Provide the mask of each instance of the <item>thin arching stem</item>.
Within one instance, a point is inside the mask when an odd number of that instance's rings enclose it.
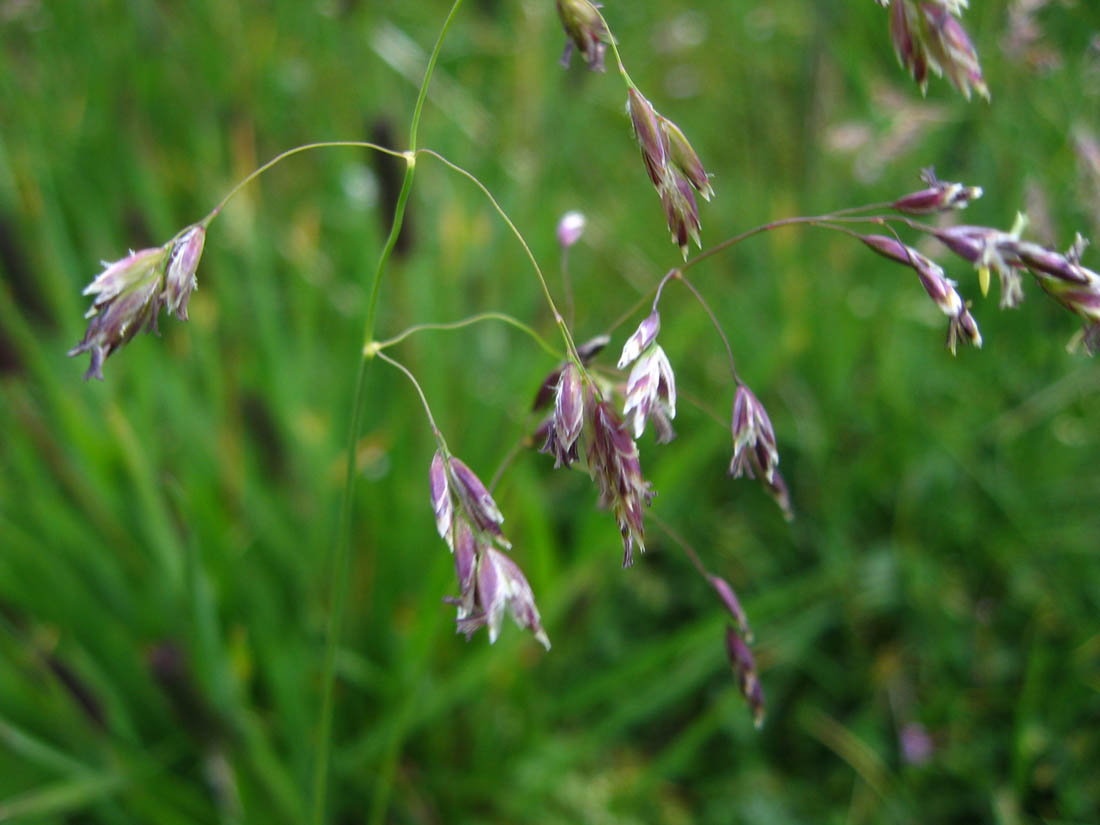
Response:
[[[728,338],[711,307],[694,285],[679,272],[677,280],[681,281],[695,297],[709,317],[713,325],[721,338],[727,352],[732,377],[739,385],[741,381],[737,372],[734,358]]]
[[[549,306],[566,344],[570,358],[583,368],[571,333],[554,301],[546,279],[527,241],[506,212],[485,185],[472,173],[440,154],[430,149],[421,149],[417,153],[429,155],[469,180],[481,190],[521,244],[537,276]]]
[[[437,323],[422,323],[411,326],[394,337],[366,345],[375,352],[398,344],[417,332],[434,330],[441,331],[458,330],[481,322],[494,320],[503,322],[520,330],[530,336],[546,353],[559,360],[563,357],[561,352],[556,350],[531,327],[508,314],[496,312],[483,312],[455,322]]]
[[[435,420],[423,389],[414,375],[405,365],[379,350],[374,355],[402,372],[413,385],[418,395],[439,448],[444,455],[449,455],[449,451],[444,438]]]
[[[251,182],[273,167],[289,157],[312,150],[327,148],[366,148],[392,156],[403,157],[403,153],[382,146],[371,142],[361,141],[326,141],[306,144],[292,148],[279,154],[252,172],[233,187],[210,213],[199,223],[206,227],[236,195]]]
[[[597,9],[596,13],[608,34],[609,40],[608,44],[611,48],[619,72],[628,88],[636,88],[626,69],[617,46],[617,42],[606,20],[601,13]]]

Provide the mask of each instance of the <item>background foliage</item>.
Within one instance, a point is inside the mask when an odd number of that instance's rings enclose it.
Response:
[[[615,526],[581,473],[551,473],[547,457],[524,453],[504,478],[497,497],[555,646],[549,655],[510,625],[496,647],[452,635],[452,562],[435,533],[426,495],[431,436],[403,378],[377,364],[359,462],[351,598],[340,659],[332,800],[334,821],[415,823],[1100,822],[1100,508],[1100,379],[1095,362],[1064,350],[1076,323],[1035,291],[1011,314],[980,298],[972,272],[954,267],[987,341],[953,359],[940,348],[943,321],[910,274],[841,237],[794,228],[752,240],[694,274],[727,326],[742,373],[771,411],[798,517],[790,527],[755,485],[726,478],[730,433],[697,407],[684,403],[672,447],[641,446],[658,513],[740,591],[755,629],[770,718],[757,733],[723,662],[721,608],[678,550],[651,527],[651,552],[624,573]],[[106,383],[80,383],[83,366],[63,354],[82,334],[83,288],[103,260],[169,238],[260,162],[298,142],[371,136],[401,146],[423,65],[447,2],[6,2],[0,16],[0,821],[95,823],[302,822],[306,807],[331,547],[342,475],[342,451],[368,278],[387,218],[387,171],[361,151],[333,149],[288,161],[239,198],[212,227],[188,326],[166,320],[161,340],[143,336],[106,365]],[[633,76],[659,109],[682,126],[715,176],[716,200],[702,210],[705,242],[768,220],[890,198],[917,187],[920,166],[987,189],[965,220],[1007,227],[1026,205],[1040,239],[1065,247],[1076,229],[1100,235],[1100,163],[1088,151],[1100,127],[1100,16],[1093,3],[976,2],[967,17],[994,99],[968,104],[940,80],[923,100],[895,64],[883,11],[870,1],[608,0],[606,10]],[[555,219],[569,207],[589,214],[590,232],[572,254],[579,340],[603,331],[677,259],[629,134],[620,81],[556,65],[564,40],[551,0],[469,0],[444,48],[421,139],[482,177],[514,218],[548,271],[556,270]],[[520,248],[470,185],[425,158],[415,180],[408,248],[383,288],[381,331],[502,308],[553,331]],[[521,432],[530,398],[552,361],[512,329],[483,325],[457,333],[423,333],[394,352],[420,375],[453,448],[486,478]],[[672,289],[663,305],[664,341],[685,392],[725,421],[732,396],[719,341],[685,293]],[[930,736],[928,758],[905,758],[902,737]],[[1023,7],[1034,8],[1032,36],[1018,26]]]

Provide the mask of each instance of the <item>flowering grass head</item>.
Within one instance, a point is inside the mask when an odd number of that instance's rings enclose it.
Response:
[[[659,443],[667,443],[675,436],[670,425],[676,414],[676,394],[675,377],[670,363],[664,351],[655,341],[660,328],[660,315],[655,309],[639,326],[625,344],[618,363],[620,369],[634,363],[626,385],[626,398],[623,414],[625,418],[632,418],[635,438],[641,438],[648,420],[654,419]]]
[[[958,0],[892,0],[879,0],[879,5],[890,5],[890,35],[898,60],[917,83],[923,94],[927,89],[929,70],[940,76],[945,76],[968,100],[973,90],[988,100],[990,96],[974,46],[958,18],[967,4]]]
[[[106,358],[129,341],[142,329],[151,330],[155,328],[163,292],[164,268],[167,252],[162,246],[138,251],[116,262],[105,264],[106,268],[84,291],[84,295],[95,295],[92,306],[85,315],[90,321],[82,341],[66,353],[71,357],[87,352],[91,355],[90,366],[84,377],[103,379],[102,367]]]
[[[947,345],[952,354],[956,354],[957,344],[960,341],[981,348],[982,339],[975,320],[955,288],[956,284],[946,277],[942,268],[916,250],[889,236],[861,236],[862,241],[881,255],[911,268],[916,272],[927,294],[949,319]]]
[[[615,515],[623,541],[624,551],[623,568],[633,565],[633,551],[635,544],[644,554],[644,507],[649,504],[654,494],[648,482],[643,478],[637,447],[626,426],[609,403],[592,399],[590,403],[590,437],[587,452],[588,469],[599,490],[599,505],[609,510]]]
[[[429,470],[430,494],[438,532],[453,553],[460,595],[446,600],[457,607],[457,630],[469,637],[481,627],[487,627],[491,644],[497,640],[505,613],[509,613],[520,627],[531,630],[539,642],[549,649],[550,643],[540,623],[540,617],[531,588],[518,565],[504,553],[512,545],[500,532],[503,516],[486,487],[465,463],[453,456],[445,456],[437,450]]]
[[[650,102],[632,85],[628,90],[627,110],[642,156],[645,169],[660,198],[672,239],[680,248],[686,260],[691,239],[701,247],[701,227],[696,192],[708,201],[714,194],[708,176],[697,154],[677,125],[658,113]]]
[[[82,293],[95,296],[92,305],[85,315],[90,321],[82,341],[66,353],[71,357],[87,352],[91,357],[90,366],[84,377],[103,380],[102,367],[106,358],[129,341],[141,330],[156,331],[158,314],[163,306],[182,320],[187,320],[187,306],[190,295],[195,286],[195,274],[203,248],[206,230],[200,225],[194,225],[167,244],[135,252],[115,262],[104,264],[105,268]]]

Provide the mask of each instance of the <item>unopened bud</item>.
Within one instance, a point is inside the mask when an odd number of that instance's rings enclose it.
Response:
[[[557,226],[557,237],[559,244],[563,249],[567,249],[576,243],[583,234],[586,224],[585,216],[580,211],[571,211],[563,215]]]

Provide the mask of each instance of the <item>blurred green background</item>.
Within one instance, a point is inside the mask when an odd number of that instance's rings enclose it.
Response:
[[[840,235],[794,228],[754,239],[693,271],[730,335],[741,373],[771,411],[798,519],[789,526],[756,484],[727,478],[731,390],[720,341],[682,288],[666,292],[662,337],[684,395],[672,446],[641,442],[644,467],[659,493],[653,508],[740,592],[753,625],[770,716],[756,732],[724,661],[721,607],[679,549],[651,525],[649,554],[623,572],[618,534],[583,473],[553,472],[547,457],[525,451],[505,475],[496,495],[554,646],[548,655],[509,622],[497,645],[453,635],[453,563],[436,535],[426,489],[432,437],[406,380],[374,364],[356,488],[350,599],[339,658],[330,812],[337,823],[1100,823],[1100,371],[1064,347],[1078,324],[1030,285],[1020,310],[1000,313],[964,264],[950,264],[986,336],[984,350],[943,351],[944,320],[912,275]],[[359,149],[327,150],[290,159],[236,199],[211,228],[187,325],[169,319],[107,361],[105,383],[80,381],[86,363],[64,357],[83,332],[84,288],[105,261],[172,237],[260,162],[302,141],[371,138],[404,146],[417,84],[449,3],[2,0],[0,21],[0,820],[51,823],[300,823],[306,816],[346,429],[368,283],[387,223],[393,172]],[[705,243],[768,220],[890,199],[918,187],[921,166],[986,189],[964,221],[1008,228],[1018,208],[1030,210],[1034,238],[1065,248],[1076,230],[1100,236],[1100,13],[1093,2],[976,2],[967,17],[994,99],[968,103],[938,79],[924,99],[895,64],[884,11],[868,0],[607,0],[605,11],[636,83],[694,141],[718,194],[702,211]],[[467,0],[445,45],[420,140],[478,174],[517,222],[560,294],[554,223],[567,208],[586,212],[590,229],[571,254],[578,340],[603,332],[678,259],[629,134],[620,79],[557,65],[564,40],[552,0]],[[520,247],[470,184],[427,158],[418,166],[406,252],[395,260],[382,291],[380,334],[489,309],[509,311],[553,337],[553,325]],[[487,479],[523,430],[532,394],[554,361],[510,327],[483,324],[460,332],[420,334],[390,351],[418,374],[452,448]],[[619,328],[604,363],[612,364],[629,326]]]

